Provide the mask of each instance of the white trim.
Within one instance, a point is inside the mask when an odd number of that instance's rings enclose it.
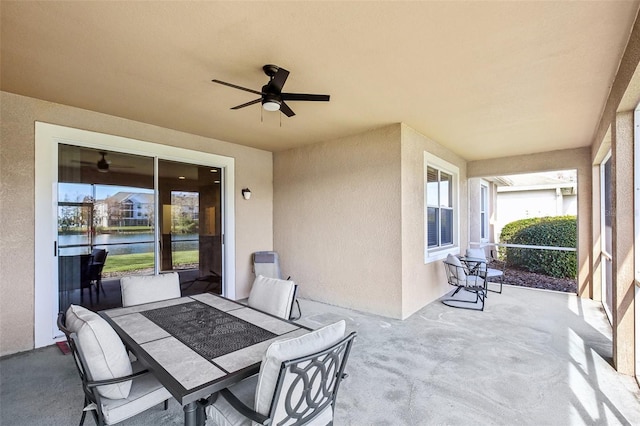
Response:
[[[57,196],[57,143],[67,143],[72,145],[124,152],[201,165],[220,167],[223,171],[223,208],[225,221],[223,224],[224,252],[223,269],[223,295],[235,300],[235,203],[234,194],[235,158],[121,137],[39,122],[35,122],[35,262],[34,339],[36,348],[53,344],[59,334],[56,325],[58,298],[58,279],[57,256],[54,256],[54,243],[56,239]]]
[[[424,198],[423,202],[424,228],[423,244],[424,250],[424,262],[425,264],[444,259],[449,254],[458,254],[460,250],[459,246],[460,236],[460,194],[459,185],[460,174],[459,167],[452,164],[430,153],[425,151],[424,156],[423,185],[424,184],[423,194]],[[426,198],[427,190],[427,170],[429,166],[445,172],[453,176],[452,188],[453,194],[453,245],[429,249],[428,247],[428,234],[427,225],[428,221],[427,212],[427,202]]]
[[[490,211],[490,199],[489,182],[482,180],[480,182],[480,238],[481,242],[487,242],[491,239],[489,237],[490,231],[489,221]],[[483,197],[483,188],[485,189],[484,200],[484,210],[482,209]],[[483,239],[482,235],[484,229],[485,236]],[[482,220],[482,214],[484,211],[484,220]]]
[[[636,109],[634,112],[634,229],[635,233],[634,238],[634,267],[634,277],[636,286],[640,286],[640,110]],[[638,361],[640,364],[640,355]],[[637,302],[635,306],[639,306]],[[638,369],[636,371],[640,373]]]
[[[633,141],[634,147],[634,238],[634,269],[635,291],[634,297],[635,335],[635,346],[634,350],[635,358],[635,369],[636,381],[639,381],[640,373],[640,111],[638,106],[634,112],[634,137]]]
[[[605,155],[599,166],[600,174],[599,185],[600,183],[600,250],[601,272],[601,297],[603,308],[607,316],[609,323],[612,323],[612,313],[608,306],[607,295],[607,281],[606,277],[607,269],[611,267],[611,262],[612,258],[611,254],[606,251],[605,242],[606,244],[605,233],[605,217],[607,213],[604,208],[605,188],[605,163],[611,159],[612,153],[610,149]]]

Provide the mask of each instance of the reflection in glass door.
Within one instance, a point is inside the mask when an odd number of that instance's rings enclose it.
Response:
[[[158,189],[160,209],[160,272],[179,271],[183,284],[183,294],[211,291],[221,294],[222,290],[222,193],[221,189],[222,170],[218,168],[163,160],[158,160]]]
[[[139,156],[69,145],[58,144],[58,204],[57,237],[59,309],[64,310],[71,304],[79,304],[94,310],[121,306],[119,278],[124,275],[153,273],[155,264],[154,223],[155,199],[153,185],[154,158]]]
[[[121,306],[119,278],[126,275],[144,275],[173,271],[178,272],[184,295],[210,291],[222,294],[222,169],[218,168],[157,159],[157,173],[154,173],[156,158],[61,144],[58,148],[58,204],[57,237],[59,309],[64,311],[72,302],[96,310]]]

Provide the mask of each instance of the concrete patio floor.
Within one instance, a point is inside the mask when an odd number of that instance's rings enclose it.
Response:
[[[503,294],[490,293],[484,312],[454,309],[435,301],[404,321],[394,320],[302,299],[303,318],[300,322],[315,328],[344,318],[349,330],[356,330],[358,334],[347,368],[349,376],[340,388],[334,425],[636,425],[640,424],[640,393],[634,378],[617,374],[611,366],[611,330],[599,303],[578,298],[574,295],[506,286]],[[72,359],[64,355],[54,346],[7,357],[0,361],[0,425],[75,425],[79,421],[83,396]],[[168,412],[158,406],[121,424],[130,425],[180,425],[183,421],[181,406],[171,400]],[[94,424],[89,417],[85,424]]]

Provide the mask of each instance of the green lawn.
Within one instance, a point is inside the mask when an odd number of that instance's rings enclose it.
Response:
[[[103,271],[104,273],[123,272],[149,268],[153,268],[154,264],[154,255],[153,251],[148,253],[141,253],[118,255],[108,255]],[[199,260],[198,250],[191,250],[189,251],[181,251],[173,253],[173,266],[191,264],[197,264]]]

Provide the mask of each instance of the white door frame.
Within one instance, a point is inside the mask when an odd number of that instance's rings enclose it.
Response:
[[[234,192],[235,158],[164,145],[40,122],[35,122],[35,245],[34,260],[35,264],[34,339],[36,348],[51,345],[61,336],[56,325],[58,305],[58,259],[55,247],[57,239],[57,191],[58,143],[108,150],[116,150],[124,153],[142,155],[192,164],[218,167],[223,170],[222,190],[223,216],[223,295],[235,300],[235,207]]]
[[[635,315],[635,370],[636,380],[640,383],[639,376],[640,378],[640,105],[634,110],[634,137],[633,141],[634,147],[634,283],[635,293],[634,297]]]
[[[608,307],[607,288],[607,282],[606,278],[607,268],[611,268],[611,263],[612,259],[611,254],[606,251],[605,242],[605,216],[608,214],[612,214],[612,212],[606,211],[604,204],[605,192],[605,177],[604,166],[606,162],[611,160],[612,153],[609,151],[602,160],[599,166],[600,176],[600,207],[601,211],[600,218],[600,251],[601,273],[601,296],[602,304],[608,319],[609,323],[613,323],[612,314]]]

